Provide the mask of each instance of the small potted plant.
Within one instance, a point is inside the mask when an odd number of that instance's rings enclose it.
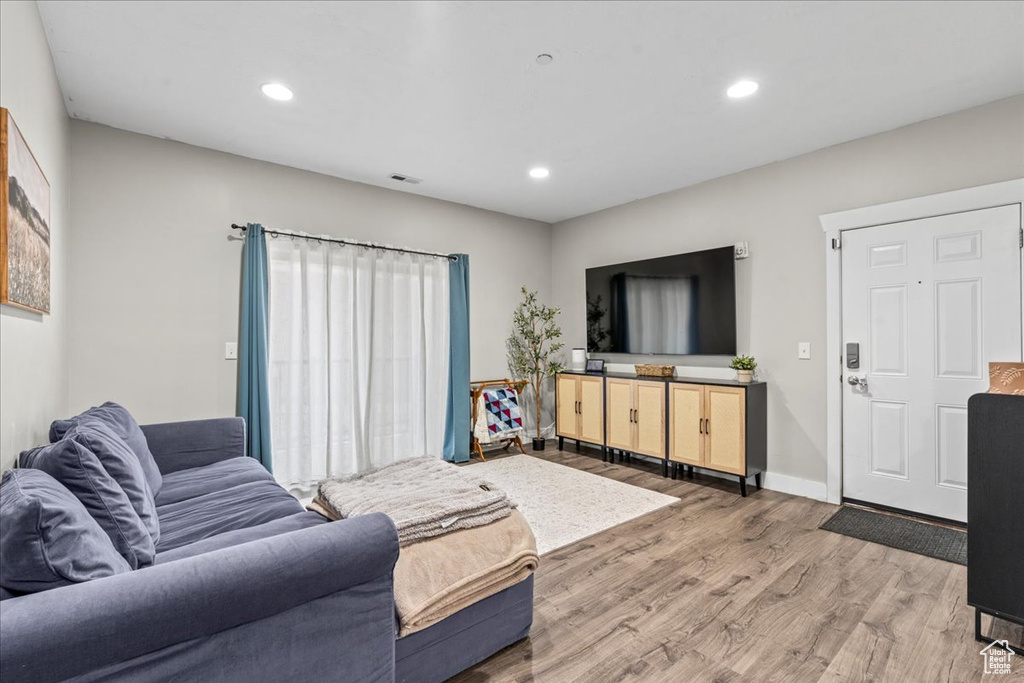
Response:
[[[753,375],[754,369],[758,366],[753,356],[737,356],[731,361],[730,368],[737,370],[737,381],[740,383],[751,383],[753,379]]]

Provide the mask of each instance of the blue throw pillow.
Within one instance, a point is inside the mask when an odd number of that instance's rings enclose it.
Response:
[[[44,472],[31,468],[5,471],[0,480],[0,587],[12,593],[30,593],[128,572],[130,568],[127,562],[117,553],[108,537],[77,499],[62,485]]]
[[[98,421],[82,421],[66,432],[65,439],[70,439],[84,446],[97,456],[106,472],[113,478],[125,493],[152,538],[154,545],[159,542],[160,530],[156,509],[155,500],[138,459],[121,438],[116,435],[107,425]]]
[[[23,452],[18,458],[22,466],[41,470],[52,476],[74,495],[107,534],[118,553],[125,559],[133,570],[154,563],[155,545],[152,538],[126,494],[114,479],[107,473],[98,457],[83,445],[73,440],[65,439],[56,443]]]
[[[100,406],[90,408],[79,415],[65,420],[57,420],[51,424],[49,436],[51,443],[61,440],[69,429],[80,422],[93,419],[103,422],[118,436],[123,440],[138,458],[145,474],[147,481],[154,496],[158,494],[162,486],[162,476],[148,445],[145,435],[135,420],[125,408],[113,402],[106,402]]]

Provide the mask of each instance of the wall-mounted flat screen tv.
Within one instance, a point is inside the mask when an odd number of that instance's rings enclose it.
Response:
[[[715,249],[586,269],[587,349],[593,353],[696,355],[736,355],[736,308],[735,263],[732,246]]]

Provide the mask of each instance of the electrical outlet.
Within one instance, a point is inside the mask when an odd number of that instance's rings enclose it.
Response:
[[[224,358],[227,360],[237,360],[238,356],[237,347],[237,342],[226,342],[224,350]]]
[[[734,256],[736,260],[744,259],[748,258],[750,254],[748,242],[745,241],[734,244]]]
[[[811,346],[809,342],[800,342],[798,345],[798,358],[806,360],[811,358]]]

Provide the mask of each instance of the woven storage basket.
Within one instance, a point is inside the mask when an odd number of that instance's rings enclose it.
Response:
[[[635,369],[636,374],[641,376],[664,377],[672,377],[675,373],[675,366],[671,365],[636,364]]]

